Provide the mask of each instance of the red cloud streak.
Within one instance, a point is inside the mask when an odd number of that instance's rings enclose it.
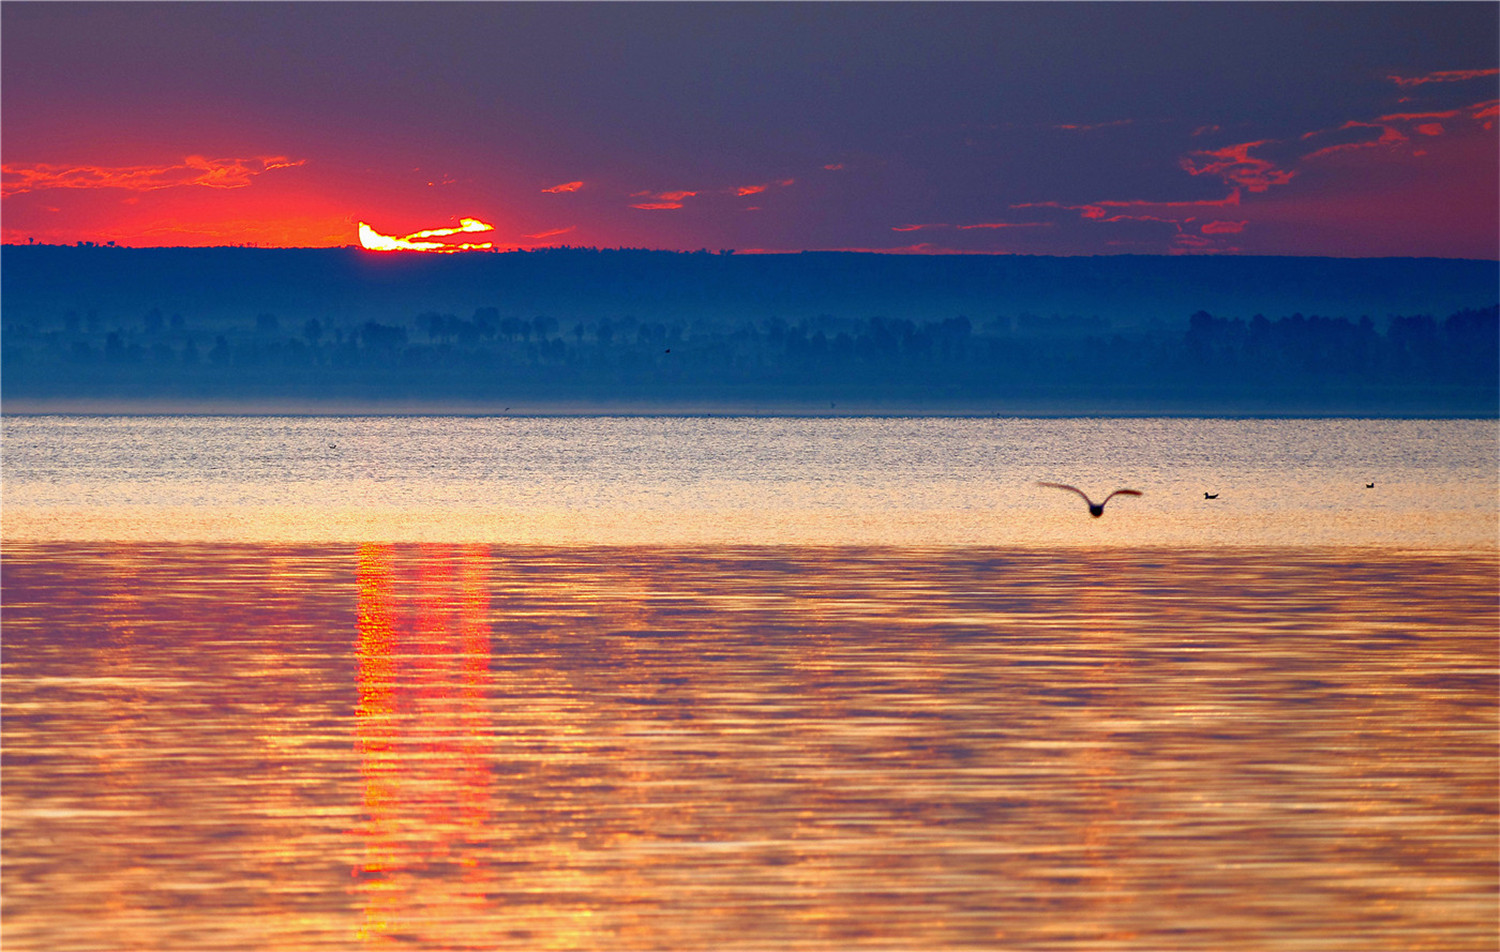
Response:
[[[1219,221],[1206,222],[1201,228],[1202,234],[1236,234],[1241,233],[1248,221]]]
[[[1386,78],[1402,87],[1416,86],[1437,82],[1452,82],[1494,76],[1500,73],[1500,69],[1489,69],[1439,71],[1419,76],[1407,77],[1396,75],[1390,75]]]
[[[983,222],[956,226],[961,230],[983,229],[988,230],[1013,228],[1048,227],[1054,224],[1049,222]]]
[[[1225,147],[1219,150],[1195,152],[1181,160],[1181,167],[1191,175],[1213,174],[1222,177],[1225,181],[1240,185],[1252,192],[1263,192],[1273,185],[1284,185],[1294,177],[1296,171],[1280,169],[1271,161],[1249,155],[1251,149],[1267,144],[1268,139]],[[1201,157],[1197,162],[1194,157]]]
[[[223,189],[247,187],[255,176],[270,170],[304,165],[306,160],[277,156],[249,158],[209,158],[193,154],[176,165],[119,167],[97,166],[68,166],[44,164],[0,166],[0,198],[45,189],[93,189],[116,188],[134,191],[148,191],[194,185]]]

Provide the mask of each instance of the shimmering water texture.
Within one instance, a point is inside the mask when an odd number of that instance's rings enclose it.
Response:
[[[456,542],[547,544],[783,544],[932,546],[1344,545],[1494,549],[1500,542],[1500,423],[1494,420],[1147,420],[433,417],[22,417],[4,417],[4,537],[7,541]],[[1075,495],[1035,485],[1039,480],[1075,484],[1098,500],[1120,486],[1141,490],[1141,498],[1117,497],[1096,521]]]
[[[3,948],[16,950],[470,949],[1494,950],[1497,939],[1497,560],[1494,552],[1408,553],[1354,549],[701,547],[413,545],[298,546],[26,543],[6,545],[3,578]]]

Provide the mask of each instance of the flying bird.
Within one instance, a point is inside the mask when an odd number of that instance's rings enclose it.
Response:
[[[1096,504],[1082,491],[1070,485],[1047,482],[1038,482],[1037,485],[1041,486],[1066,490],[1075,493],[1083,498],[1088,506],[1090,515],[1096,518],[1103,515],[1104,507],[1110,499],[1117,495],[1138,496],[1143,495],[1140,491],[1129,489],[1118,489],[1106,496],[1104,500]]]
[[[1210,494],[1205,491],[1204,496],[1205,500],[1217,499],[1219,494]]]

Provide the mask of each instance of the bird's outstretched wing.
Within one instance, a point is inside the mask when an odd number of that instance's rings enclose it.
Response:
[[[1132,489],[1118,489],[1106,496],[1104,501],[1101,505],[1108,502],[1112,498],[1117,495],[1136,496],[1141,496],[1142,492]]]
[[[1040,486],[1060,489],[1070,491],[1080,496],[1091,506],[1093,505],[1092,500],[1081,490],[1073,486],[1064,484],[1038,481],[1036,485]]]

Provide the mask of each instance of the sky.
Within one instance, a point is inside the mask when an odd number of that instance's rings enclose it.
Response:
[[[580,246],[754,251],[853,250],[918,253],[1219,254],[1500,258],[1500,4],[1484,3],[82,3],[5,1],[0,10],[0,235],[6,243],[113,243],[126,246],[346,246],[366,234],[443,248]]]

